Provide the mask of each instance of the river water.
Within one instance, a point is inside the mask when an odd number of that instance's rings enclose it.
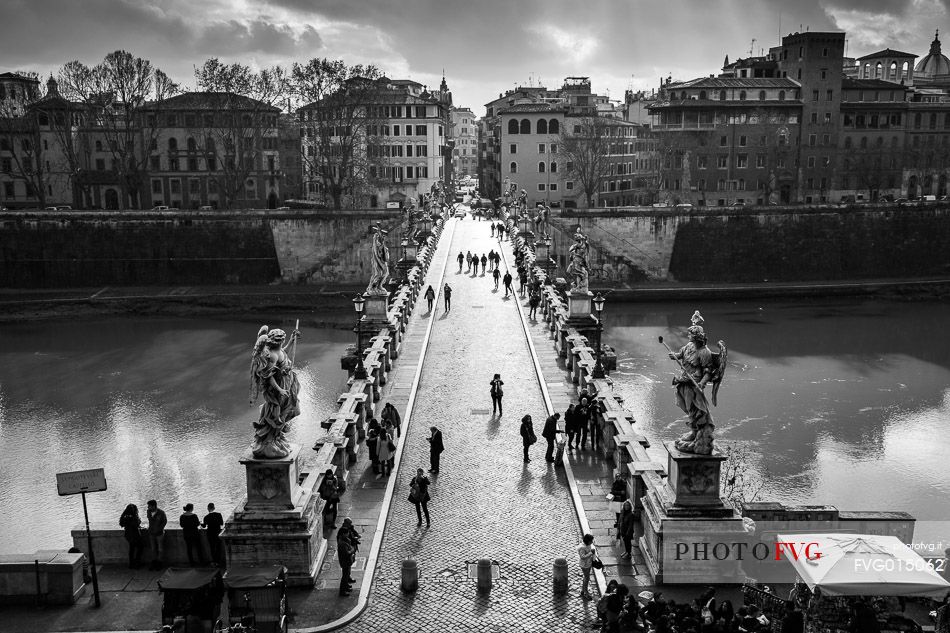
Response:
[[[245,474],[237,459],[250,443],[257,407],[248,404],[251,349],[260,323],[197,318],[185,320],[132,317],[90,321],[62,321],[0,326],[0,345],[4,360],[0,369],[0,553],[22,553],[71,545],[69,530],[83,522],[80,496],[57,497],[55,472],[104,467],[109,490],[87,495],[91,521],[118,525],[118,518],[127,503],[137,503],[144,518],[145,501],[155,497],[174,523],[186,502],[193,502],[201,515],[210,501],[226,516],[242,498]],[[301,385],[301,414],[290,437],[308,452],[322,430],[318,423],[336,409],[336,398],[347,386],[338,360],[356,336],[346,330],[304,329],[296,353]],[[270,324],[292,331],[293,321]]]
[[[672,346],[682,345],[693,309],[701,308],[711,343],[723,338],[729,349],[729,365],[714,414],[720,439],[749,445],[753,456],[750,468],[764,480],[762,499],[794,504],[832,504],[846,510],[904,510],[919,518],[917,537],[950,543],[941,522],[950,519],[949,433],[950,415],[950,305],[939,303],[897,303],[843,300],[685,304],[607,304],[605,341],[617,348],[620,366],[611,378],[636,417],[638,430],[652,441],[654,458],[666,464],[661,441],[677,437],[685,427],[668,382],[676,369],[656,339],[662,334]],[[89,495],[91,521],[115,524],[125,504],[156,498],[174,521],[187,501],[202,511],[209,500],[228,514],[243,495],[244,473],[237,459],[249,442],[256,409],[248,406],[250,348],[260,323],[254,321],[128,317],[105,320],[46,322],[0,326],[0,485],[0,554],[69,546],[69,530],[83,521],[80,498],[56,496],[55,472],[105,467],[110,490]],[[345,330],[307,329],[297,351],[303,413],[295,425],[292,438],[309,450],[346,384],[338,360],[355,335]]]

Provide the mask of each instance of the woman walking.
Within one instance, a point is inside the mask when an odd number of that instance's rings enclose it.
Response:
[[[632,541],[635,536],[635,519],[632,504],[630,500],[625,500],[623,504],[618,524],[618,537],[622,542],[624,546],[624,553],[620,554],[622,559],[630,559]]]
[[[502,403],[503,393],[503,389],[502,387],[504,383],[500,378],[500,374],[496,373],[490,383],[490,393],[493,407],[492,414],[503,415]]]
[[[433,305],[435,298],[435,292],[432,286],[429,285],[424,295],[427,302],[428,308],[428,312],[431,313],[433,309]]]
[[[124,529],[124,536],[128,543],[129,549],[129,568],[133,569],[139,566],[142,553],[144,549],[141,531],[141,526],[142,522],[139,516],[138,510],[136,504],[129,504],[120,517],[119,525]]]
[[[423,512],[425,516],[427,527],[431,524],[427,503],[431,498],[428,489],[431,481],[425,475],[423,469],[419,468],[416,475],[410,482],[410,488],[409,501],[415,505],[418,519],[418,525],[421,527]]]
[[[536,443],[537,439],[533,429],[532,419],[530,415],[525,415],[522,419],[520,433],[523,442],[524,462],[527,463],[531,461],[529,457],[529,448],[532,444]]]

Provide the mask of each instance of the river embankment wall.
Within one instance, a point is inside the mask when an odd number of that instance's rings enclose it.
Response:
[[[46,211],[0,213],[0,288],[64,288],[101,286],[258,285],[277,282],[328,285],[351,285],[366,281],[372,242],[369,228],[377,223],[391,231],[400,221],[398,213],[378,211],[285,212],[261,210],[200,212],[164,211],[124,211],[118,212]],[[391,252],[396,260],[401,236],[394,230],[388,237]]]
[[[907,206],[864,206],[845,208],[776,207],[765,209],[721,209],[563,210],[552,215],[553,250],[559,263],[566,263],[576,228],[587,234],[591,248],[592,285],[621,285],[661,283],[706,284],[733,284],[773,282],[820,282],[894,278],[909,279],[950,275],[950,251],[944,246],[950,238],[950,205]]]

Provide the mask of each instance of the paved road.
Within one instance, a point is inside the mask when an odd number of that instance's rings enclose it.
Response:
[[[472,277],[451,258],[444,279],[453,287],[452,311],[445,314],[440,297],[413,416],[381,551],[369,607],[346,631],[586,631],[595,617],[594,603],[581,600],[576,548],[581,537],[563,472],[544,461],[543,440],[533,447],[531,464],[523,463],[519,430],[521,415],[531,413],[539,438],[545,410],[514,300],[504,298],[503,285],[496,293],[490,272]],[[407,502],[409,482],[417,467],[428,468],[428,427],[435,424],[443,430],[445,446],[440,474],[432,476],[431,528],[417,527],[414,505]],[[441,244],[454,258],[460,250],[486,253],[500,244],[490,236],[489,223],[467,219],[459,221],[452,244]],[[474,580],[468,578],[468,563],[484,557],[498,561],[501,573],[489,597],[478,596]],[[552,563],[561,555],[569,560],[571,583],[567,598],[552,598]],[[411,555],[421,568],[420,589],[415,595],[404,595],[400,589],[401,562]],[[488,382],[497,371],[505,382],[505,415],[492,418]],[[508,242],[503,242],[510,262],[514,262]]]

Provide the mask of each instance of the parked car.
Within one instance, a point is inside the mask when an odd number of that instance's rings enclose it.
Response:
[[[53,206],[48,206],[43,209],[49,211],[53,211],[57,210],[57,207]]]
[[[675,208],[678,209],[689,210],[693,209],[693,205],[690,203],[682,203],[675,205]]]
[[[169,207],[165,205],[155,205],[157,206],[153,206],[152,210],[159,211],[169,210]]]
[[[204,206],[199,206],[198,209],[200,211],[208,211],[213,210],[213,207],[209,205],[202,205]]]

